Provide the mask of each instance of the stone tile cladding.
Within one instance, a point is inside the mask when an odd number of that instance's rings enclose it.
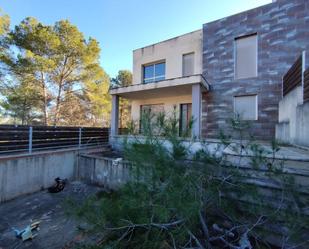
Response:
[[[281,82],[283,76],[304,49],[309,53],[309,0],[277,0],[277,2],[266,5],[212,22],[203,25],[203,73],[211,85],[211,90],[207,93],[203,94],[202,109],[202,137],[217,138],[220,130],[227,131],[229,126],[229,121],[233,116],[233,96],[254,94],[258,94],[258,121],[251,121],[251,133],[258,139],[265,139],[269,140],[275,136],[275,125],[278,121],[278,104],[281,98]],[[238,80],[234,79],[234,45],[235,37],[256,33],[258,37],[258,76],[254,78],[244,79]]]

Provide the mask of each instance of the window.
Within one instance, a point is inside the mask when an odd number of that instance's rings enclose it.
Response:
[[[245,120],[257,120],[258,118],[258,112],[257,95],[252,95],[248,96],[238,96],[234,97],[234,111],[236,115],[239,115],[240,119]]]
[[[257,35],[255,34],[256,35],[252,35],[244,37],[236,38],[235,41],[235,78],[237,79],[255,77],[257,76]]]
[[[181,104],[180,107],[180,113],[179,128],[179,132],[180,136],[190,136],[189,131],[190,133],[189,127],[190,129],[189,125],[192,117],[192,104],[190,103],[188,104]]]
[[[139,106],[141,107],[141,114],[143,115],[148,114],[146,115],[150,114],[154,114],[156,115],[160,113],[164,112],[164,108],[163,104],[153,104],[151,105],[143,105]]]
[[[182,66],[183,76],[187,76],[195,74],[194,73],[194,53],[190,53],[188,54],[184,54],[183,57]]]
[[[140,133],[143,131],[147,131],[148,129],[152,129],[153,127],[153,125],[156,120],[158,114],[163,113],[164,113],[164,105],[162,104],[153,104],[151,105],[141,105],[140,108],[140,124],[139,129],[140,127]],[[158,131],[152,131],[155,133]],[[155,127],[153,128],[158,128],[159,127]]]
[[[144,65],[143,68],[143,83],[147,83],[159,81],[165,79],[165,62],[159,62],[161,63],[157,63],[149,65]]]

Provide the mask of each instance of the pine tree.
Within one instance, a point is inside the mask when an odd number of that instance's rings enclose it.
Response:
[[[82,94],[77,94],[73,97],[74,92],[79,89],[83,91],[91,84],[96,84],[100,85],[102,81],[107,87],[106,75],[100,66],[99,61],[100,48],[98,42],[92,38],[86,39],[76,26],[72,25],[69,21],[65,20],[58,21],[53,25],[45,25],[33,18],[26,18],[10,32],[6,35],[5,44],[9,51],[8,55],[0,57],[0,63],[7,68],[7,78],[13,79],[16,86],[20,84],[19,79],[26,78],[34,85],[38,95],[42,123],[49,124],[58,125],[62,123],[68,123],[75,118],[67,115],[71,110],[63,110],[74,104],[68,105],[68,95],[74,103]],[[93,115],[102,115],[102,112],[109,113],[109,106],[106,104],[101,112],[95,111]],[[105,102],[110,101],[104,89],[103,96]],[[92,115],[84,113],[83,115],[85,123],[88,117]],[[79,103],[85,104],[89,104],[89,102],[80,100]],[[86,111],[88,107],[84,106],[79,111]],[[93,94],[102,94],[98,92]]]

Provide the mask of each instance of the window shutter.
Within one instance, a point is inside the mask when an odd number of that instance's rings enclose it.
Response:
[[[235,41],[236,56],[235,61],[236,65],[235,66],[235,77],[236,79],[245,78],[256,77],[257,75],[257,35],[252,35],[247,37],[241,38],[237,38]]]
[[[183,55],[183,76],[189,76],[194,74],[194,53],[189,53],[191,54],[187,54]]]
[[[257,95],[252,95],[250,96],[240,96],[234,97],[234,110],[235,114],[239,115],[242,120],[256,120],[258,119],[257,100]]]

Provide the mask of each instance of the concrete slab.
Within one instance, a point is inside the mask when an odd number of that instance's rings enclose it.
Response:
[[[0,205],[0,249],[43,249],[55,249],[64,248],[73,241],[78,241],[82,239],[77,229],[78,222],[66,214],[65,200],[69,197],[75,200],[79,203],[81,202],[90,195],[102,190],[102,188],[88,185],[78,182],[73,182],[68,184],[62,192],[54,194],[49,193],[46,191],[42,191],[29,195],[18,198]],[[11,227],[22,229],[30,224],[31,220],[41,220],[40,229],[37,236],[32,240],[23,242],[23,241],[15,237]]]

